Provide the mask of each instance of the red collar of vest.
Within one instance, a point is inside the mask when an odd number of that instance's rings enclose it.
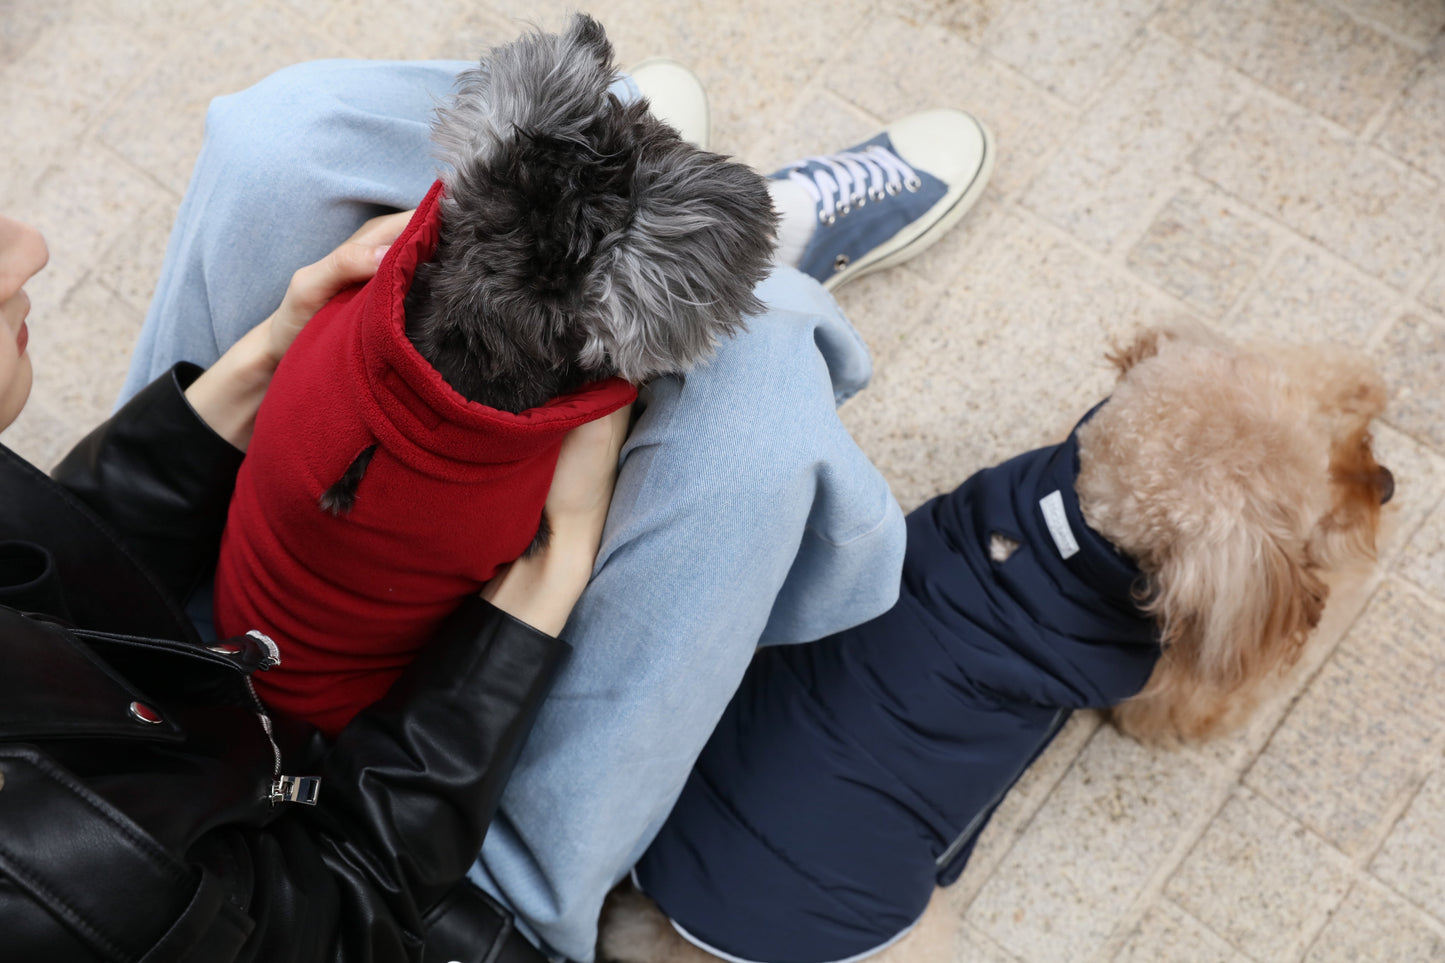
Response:
[[[400,236],[393,242],[371,282],[337,296],[346,303],[340,310],[352,327],[353,357],[366,388],[366,421],[379,440],[402,456],[409,451],[413,458],[495,464],[529,457],[555,445],[562,433],[623,407],[636,398],[636,387],[616,377],[594,382],[528,410],[514,414],[469,401],[452,388],[418,352],[405,333],[404,301],[418,265],[431,257],[439,240],[441,181],[435,183]]]

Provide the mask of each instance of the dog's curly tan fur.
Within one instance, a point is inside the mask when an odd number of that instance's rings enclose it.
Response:
[[[1384,409],[1386,394],[1378,375],[1358,357],[1328,348],[1253,349],[1231,345],[1201,329],[1150,330],[1112,357],[1122,377],[1110,401],[1079,433],[1081,468],[1077,484],[1081,508],[1090,526],[1136,560],[1149,582],[1141,604],[1160,622],[1164,652],[1144,691],[1113,711],[1114,722],[1131,735],[1149,742],[1201,739],[1219,734],[1244,721],[1267,683],[1295,661],[1309,633],[1319,621],[1329,591],[1323,575],[1349,561],[1373,557],[1380,506],[1392,482],[1370,452],[1369,422]]]
[[[1159,622],[1163,653],[1143,690],[1110,713],[1120,729],[1143,741],[1169,744],[1218,736],[1244,721],[1272,682],[1294,663],[1325,608],[1328,575],[1373,558],[1382,505],[1393,491],[1393,478],[1373,457],[1369,425],[1385,409],[1386,391],[1377,373],[1355,354],[1326,347],[1238,347],[1202,328],[1148,329],[1110,356],[1120,375],[1110,400],[1079,430],[1078,503],[1089,526],[1135,560],[1144,577],[1137,602]],[[710,963],[716,958],[683,940],[648,898],[626,883],[610,896],[602,920],[599,958],[617,963]],[[949,958],[920,935],[940,928],[943,909],[937,899],[916,931],[875,958],[918,961]]]

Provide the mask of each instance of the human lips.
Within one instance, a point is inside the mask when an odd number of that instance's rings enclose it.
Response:
[[[0,331],[13,327],[18,356],[24,356],[28,344],[29,334],[26,321],[30,311],[31,303],[25,291],[22,289],[0,304]]]

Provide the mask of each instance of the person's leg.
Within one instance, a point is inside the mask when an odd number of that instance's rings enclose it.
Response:
[[[758,641],[802,642],[848,626],[886,609],[896,598],[904,541],[900,512],[886,485],[834,414],[835,393],[859,388],[869,373],[867,351],[825,291],[792,269],[779,269],[758,291],[770,310],[743,335],[725,342],[713,360],[682,379],[664,378],[642,389],[642,415],[628,438],[598,566],[564,634],[575,648],[543,709],[489,831],[473,879],[513,908],[547,946],[573,960],[592,960],[598,914],[607,891],[635,862],[667,815],[693,763],[743,675]],[[778,606],[779,595],[794,582],[806,587]]]
[[[608,531],[593,584],[580,603],[566,635],[577,648],[530,739],[476,871],[476,879],[517,911],[524,929],[578,960],[591,959],[597,912],[607,888],[628,869],[669,807],[759,641],[800,641],[867,619],[892,604],[903,547],[902,517],[884,482],[842,429],[834,404],[866,384],[871,362],[861,341],[817,282],[795,271],[781,269],[759,291],[770,309],[686,379],[664,379],[644,389],[640,417],[624,452]],[[445,94],[459,65],[329,62],[291,68],[243,93],[217,102],[134,363],[129,392],[182,357],[206,363],[277,304],[293,269],[322,256],[372,213],[416,203],[433,177],[426,131],[433,99]]]
[[[430,113],[466,64],[458,62],[408,62],[320,61],[284,69],[243,92],[214,100],[208,113],[206,138],[171,235],[162,270],[120,399],[125,400],[180,359],[206,365],[278,305],[294,270],[324,256],[372,215],[416,206],[437,175],[429,138]]]
[[[958,110],[931,110],[900,119],[862,145],[790,165],[771,182],[783,220],[780,235],[799,242],[780,254],[809,272],[780,268],[758,291],[769,312],[683,380],[663,379],[643,391],[648,407],[629,440],[598,568],[567,629],[577,650],[540,717],[472,877],[516,908],[549,946],[575,960],[592,960],[601,901],[656,834],[750,660],[750,645],[809,641],[869,619],[894,603],[904,542],[899,510],[886,486],[837,420],[833,405],[865,384],[870,370],[866,349],[819,282],[834,286],[910,257],[932,244],[979,199],[993,166],[992,140],[982,123]]]

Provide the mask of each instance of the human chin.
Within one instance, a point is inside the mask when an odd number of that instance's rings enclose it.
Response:
[[[23,291],[0,303],[0,431],[7,427],[22,410],[30,392],[33,377],[28,345],[28,329],[26,325],[29,303]]]

